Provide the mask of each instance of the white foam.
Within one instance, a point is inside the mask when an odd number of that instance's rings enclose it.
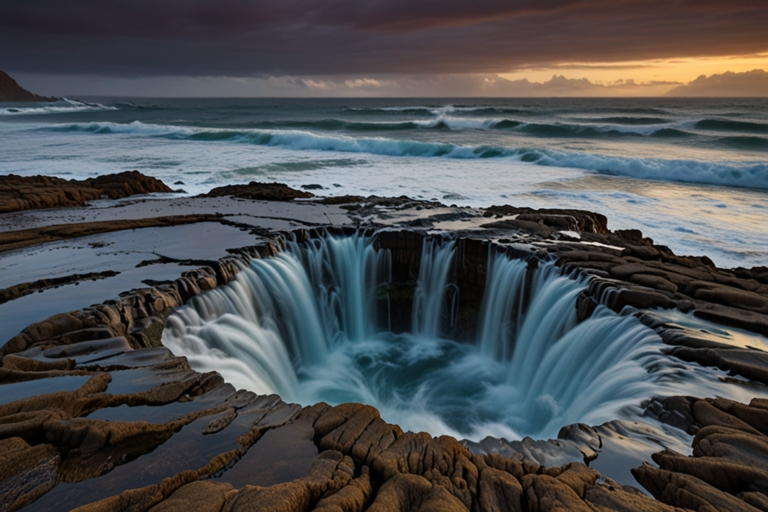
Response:
[[[54,114],[108,110],[118,110],[117,108],[96,103],[88,103],[71,100],[65,98],[58,102],[32,106],[17,106],[0,108],[0,116],[7,115],[11,115],[15,116],[22,115],[31,115]]]
[[[677,160],[657,158],[633,158],[617,157],[597,154],[550,151],[542,151],[540,159],[535,164],[575,168],[642,179],[685,182],[751,188],[768,189],[768,164],[761,162],[709,162],[690,160]]]
[[[243,143],[287,148],[297,150],[312,150],[370,154],[397,157],[436,157],[462,159],[501,158],[532,163],[538,165],[572,168],[649,180],[674,181],[749,188],[768,189],[768,164],[764,162],[717,162],[656,158],[633,158],[551,150],[537,150],[484,146],[463,146],[450,143],[411,141],[379,137],[354,137],[342,135],[329,135],[297,130],[237,130],[185,127],[170,125],[146,124],[137,121],[129,124],[106,122],[57,125],[56,130],[140,135],[214,142]],[[478,120],[467,120],[468,125]]]

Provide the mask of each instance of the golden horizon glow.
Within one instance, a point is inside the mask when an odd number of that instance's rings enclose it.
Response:
[[[619,62],[568,62],[546,67],[533,67],[520,69],[507,73],[498,74],[503,78],[513,80],[527,79],[532,82],[546,82],[554,75],[563,75],[570,79],[586,79],[595,84],[618,88],[623,87],[629,90],[648,89],[649,95],[662,94],[676,87],[690,82],[702,75],[710,76],[727,72],[741,73],[758,69],[768,70],[768,52],[748,55],[644,60]],[[633,81],[637,86],[627,85],[627,81]]]

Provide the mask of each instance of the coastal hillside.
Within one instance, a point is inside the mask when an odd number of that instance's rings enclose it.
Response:
[[[23,88],[11,77],[0,69],[0,102],[44,102],[55,101],[58,99],[40,96],[32,93]]]

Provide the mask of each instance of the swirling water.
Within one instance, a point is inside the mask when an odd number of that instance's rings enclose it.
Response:
[[[676,395],[723,396],[745,400],[756,394],[754,389],[720,379],[723,373],[663,355],[661,338],[630,314],[617,314],[600,306],[591,318],[578,323],[575,306],[577,295],[587,286],[585,281],[560,274],[558,267],[545,263],[537,270],[529,270],[525,262],[491,252],[476,341],[463,344],[447,338],[443,319],[449,313],[450,270],[455,249],[452,241],[425,239],[410,332],[394,334],[376,318],[376,303],[390,278],[389,251],[374,249],[373,240],[362,236],[328,237],[301,244],[290,243],[288,249],[274,258],[253,261],[232,283],[196,297],[169,317],[162,342],[177,354],[187,356],[192,366],[201,371],[218,371],[233,385],[260,393],[279,393],[285,400],[308,404],[324,401],[335,404],[353,401],[375,405],[386,419],[407,429],[479,440],[489,436],[518,439],[526,435],[541,438],[554,437],[562,426],[578,422],[596,424],[618,418],[641,418],[640,402],[651,397]]]
[[[256,181],[280,181],[295,186],[321,184],[321,194],[403,195],[477,207],[508,203],[520,206],[582,208],[607,213],[611,228],[637,228],[681,254],[706,254],[722,267],[765,265],[768,247],[768,101],[764,99],[460,99],[182,99],[102,98],[81,102],[70,100],[49,104],[0,104],[0,174],[47,174],[76,179],[137,168],[193,195],[224,184]]]

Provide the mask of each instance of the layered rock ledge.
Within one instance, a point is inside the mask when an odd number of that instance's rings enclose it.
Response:
[[[422,238],[448,224],[458,241],[454,277],[469,298],[481,292],[489,250],[506,251],[533,264],[553,258],[565,271],[591,274],[592,285],[579,301],[579,314],[586,318],[599,302],[618,310],[629,306],[670,345],[670,355],[714,366],[753,381],[768,383],[768,353],[719,344],[644,310],[655,307],[672,308],[761,333],[768,324],[766,268],[720,270],[705,258],[680,257],[633,231],[609,232],[604,217],[590,212],[522,209],[503,206],[485,210],[459,209],[404,199],[350,198],[328,202],[346,205],[350,227],[329,227],[312,209],[317,226],[286,232],[262,229],[252,244],[183,274],[176,280],[134,290],[114,300],[31,324],[1,347],[0,389],[0,509],[157,510],[326,510],[331,511],[464,510],[768,510],[768,406],[758,398],[747,405],[721,399],[678,397],[651,400],[645,405],[647,414],[694,436],[692,457],[663,451],[652,458],[659,467],[644,464],[633,471],[637,481],[655,497],[610,480],[584,464],[543,465],[522,454],[474,454],[453,438],[406,432],[382,420],[375,408],[361,404],[299,406],[233,388],[215,372],[200,374],[159,343],[167,314],[196,295],[229,282],[251,259],[275,256],[288,235],[298,240],[361,229],[379,233],[378,244],[391,250],[394,282],[406,283],[417,275]],[[560,437],[578,446],[586,463],[603,449],[599,430],[585,425],[565,428]],[[458,314],[457,339],[472,333],[474,312],[470,301]],[[234,222],[228,211],[200,212],[195,222]],[[34,281],[25,289],[19,282],[17,295],[56,284]],[[62,239],[92,234],[73,227]],[[408,308],[407,295],[395,307]]]
[[[87,202],[102,198],[117,199],[134,195],[154,193],[169,193],[173,191],[161,181],[134,171],[127,171],[121,173],[101,176],[81,181],[42,176],[25,177],[14,175],[0,176],[0,214],[23,210],[77,206],[83,206]]]
[[[267,183],[251,182],[246,185],[229,185],[215,188],[203,196],[208,197],[218,197],[229,196],[247,199],[257,200],[278,201],[290,201],[294,199],[305,199],[314,197],[313,193],[293,189],[282,183]]]

